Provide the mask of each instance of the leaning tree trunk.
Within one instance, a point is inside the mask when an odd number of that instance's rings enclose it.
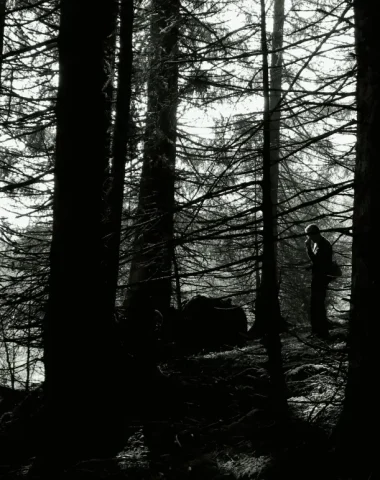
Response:
[[[55,180],[53,207],[53,228],[50,263],[51,267],[48,309],[44,324],[44,340],[45,380],[47,408],[45,453],[51,462],[56,456],[70,458],[95,457],[114,453],[121,436],[120,414],[122,401],[119,365],[113,330],[112,315],[105,292],[103,220],[104,214],[104,182],[108,164],[108,136],[111,100],[104,91],[112,72],[107,71],[110,60],[105,53],[109,50],[116,24],[117,1],[99,0],[95,9],[92,1],[61,0],[60,7],[61,17],[58,43],[60,75],[57,104],[57,126]]]
[[[379,221],[380,203],[379,189],[380,173],[380,165],[378,151],[378,140],[380,128],[380,40],[377,30],[380,20],[380,13],[376,3],[371,0],[355,0],[354,5],[356,26],[357,84],[357,153],[354,188],[353,240],[352,255],[352,303],[349,340],[349,371],[343,412],[337,429],[340,450],[343,455],[343,462],[350,466],[349,471],[350,478],[361,479],[378,478],[379,474],[377,445],[376,438],[380,428],[377,384],[379,369],[379,358],[378,351],[379,337],[378,300],[380,296],[379,272],[380,268],[380,254],[377,230]]]
[[[273,228],[273,212],[271,174],[271,134],[269,102],[269,88],[268,55],[266,33],[265,1],[261,0],[261,20],[262,36],[263,70],[264,114],[263,125],[264,133],[263,156],[262,204],[263,220],[263,235],[262,278],[257,300],[256,319],[265,337],[268,356],[268,367],[271,383],[271,398],[274,411],[278,421],[282,421],[286,415],[287,411],[286,388],[282,365],[281,348],[281,343],[279,335],[279,327],[281,323],[281,316],[276,277],[276,268],[275,243]]]
[[[149,327],[141,321],[144,317],[143,310],[157,309],[164,313],[169,308],[172,289],[173,227],[176,141],[177,122],[176,118],[178,97],[178,65],[176,61],[178,49],[178,26],[179,4],[178,0],[152,0],[151,17],[150,59],[148,85],[148,108],[142,169],[137,214],[135,224],[135,237],[129,281],[129,288],[124,302],[130,322],[135,322],[138,317],[142,336]]]

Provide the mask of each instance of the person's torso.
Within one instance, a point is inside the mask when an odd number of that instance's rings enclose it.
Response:
[[[327,275],[331,267],[332,257],[332,247],[329,241],[325,237],[321,236],[320,242],[313,244],[313,252],[315,256],[313,264],[313,274],[318,275],[323,275],[323,276]]]

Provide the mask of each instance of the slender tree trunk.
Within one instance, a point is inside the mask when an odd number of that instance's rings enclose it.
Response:
[[[12,364],[10,347],[9,344],[8,336],[5,329],[4,324],[2,321],[0,324],[1,326],[3,342],[5,353],[5,359],[8,369],[8,373],[12,389],[15,389],[15,372]]]
[[[106,196],[107,218],[105,226],[106,248],[107,259],[106,264],[108,271],[106,275],[108,300],[111,309],[115,305],[119,266],[119,254],[124,190],[125,170],[130,124],[131,81],[132,75],[132,65],[133,61],[132,40],[134,5],[133,0],[122,0],[120,6],[120,49],[118,67],[118,83],[116,97],[116,106],[114,132],[112,144],[112,156],[109,183],[109,189]]]
[[[135,316],[140,317],[141,336],[149,326],[142,324],[142,309],[157,309],[164,313],[169,308],[172,290],[173,224],[175,171],[178,88],[178,65],[176,61],[178,50],[178,26],[179,4],[178,0],[152,0],[151,8],[151,40],[150,69],[148,83],[148,108],[142,171],[141,176],[138,208],[135,229],[134,255],[132,261],[129,279],[130,288],[126,295],[124,304],[131,322]]]
[[[257,260],[255,262],[255,283],[256,291],[257,293],[260,289],[261,280],[260,269],[260,263],[261,263],[259,258],[260,254],[259,241],[259,236],[258,231],[259,225],[257,221],[258,215],[256,210],[255,212],[255,234],[254,238],[255,244],[254,252]],[[256,202],[258,197],[257,191],[258,193],[259,185],[255,184],[255,196]],[[255,180],[257,183],[258,180],[257,169],[255,169],[256,171],[255,176]]]
[[[270,136],[271,146],[270,150],[271,166],[271,194],[273,210],[273,233],[275,241],[275,246],[274,251],[276,262],[276,272],[277,284],[279,281],[278,267],[277,260],[277,241],[278,233],[277,210],[278,198],[279,176],[280,148],[280,124],[281,110],[280,103],[281,97],[282,75],[283,66],[282,61],[283,32],[284,22],[284,0],[275,0],[274,4],[272,42],[271,69],[269,108],[271,113],[270,124]]]
[[[0,62],[0,91],[1,93],[2,83],[2,66],[3,62],[2,58],[4,45],[4,40],[5,20],[6,4],[6,0],[0,0],[0,57],[1,55]]]
[[[352,305],[350,323],[349,348],[349,371],[343,412],[337,430],[340,450],[344,464],[349,468],[350,479],[366,479],[379,478],[377,437],[380,428],[377,389],[377,381],[379,373],[379,358],[378,351],[379,335],[378,300],[380,296],[379,272],[380,268],[380,252],[378,244],[378,227],[380,207],[379,185],[380,177],[380,165],[378,153],[378,140],[380,128],[380,40],[377,29],[380,22],[380,13],[376,3],[369,0],[354,0],[356,28],[356,50],[358,70],[357,79],[357,107],[358,111],[357,154],[355,174],[352,261]]]
[[[60,75],[57,104],[57,126],[55,182],[53,205],[53,229],[50,261],[51,267],[48,309],[44,324],[44,347],[46,403],[46,436],[45,453],[51,462],[55,457],[78,458],[113,454],[121,438],[120,410],[122,401],[118,351],[113,330],[113,313],[109,306],[105,292],[104,251],[104,182],[109,160],[108,139],[111,99],[106,93],[106,86],[110,79],[108,51],[116,26],[117,1],[99,0],[95,9],[92,1],[62,0],[60,4],[61,17],[58,43]]]
[[[271,195],[271,204],[272,212],[270,216],[272,220],[272,230],[271,235],[273,239],[273,248],[269,247],[273,252],[273,258],[278,303],[279,283],[279,279],[277,247],[278,228],[277,215],[279,176],[280,146],[281,91],[282,79],[282,54],[281,50],[283,43],[284,9],[284,0],[275,0],[273,10],[273,28],[272,37],[271,74],[269,83],[269,75],[267,41],[265,37],[265,50],[264,61],[265,65],[264,80],[268,82],[267,93],[268,100],[265,106],[266,110],[264,122],[269,123],[269,130],[266,132],[264,127],[264,159],[268,156],[270,163],[270,178],[266,183]],[[255,330],[259,332],[265,331],[265,325],[262,325],[260,318],[265,322],[265,315],[258,313],[255,325]],[[267,260],[266,263],[262,262],[262,270],[268,270],[269,266]],[[260,276],[259,271],[256,271],[256,282],[258,286],[262,284],[258,281]],[[260,309],[260,299],[258,297],[256,311]],[[283,320],[279,320],[279,326]],[[268,231],[265,236],[268,238]],[[260,298],[261,285],[259,291]]]
[[[176,296],[177,308],[180,312],[182,309],[182,298],[181,291],[180,276],[178,262],[177,260],[175,248],[173,248],[173,263],[175,279],[175,292]]]
[[[264,120],[263,119],[264,134],[263,157],[263,178],[262,182],[263,194],[262,208],[263,214],[263,263],[261,283],[258,300],[257,319],[265,334],[265,342],[268,354],[268,367],[271,383],[271,397],[274,413],[280,423],[287,413],[286,386],[282,367],[281,344],[279,333],[279,326],[281,322],[281,317],[276,278],[276,263],[273,227],[273,213],[271,175],[271,157],[270,153],[271,141],[269,100],[269,87],[268,56],[266,30],[265,0],[261,0],[262,43],[263,61]]]
[[[26,364],[26,369],[25,390],[28,392],[30,388],[31,370],[30,359],[31,361],[31,333],[32,313],[31,302],[29,302],[28,309],[28,318],[27,339],[27,343]]]

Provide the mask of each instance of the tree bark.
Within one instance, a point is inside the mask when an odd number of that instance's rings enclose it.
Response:
[[[112,150],[111,167],[108,190],[106,197],[106,215],[105,231],[106,245],[107,291],[110,308],[114,308],[116,299],[116,293],[119,269],[119,257],[122,215],[124,192],[125,166],[127,154],[130,125],[130,108],[132,83],[132,73],[133,59],[132,40],[134,9],[134,0],[122,0],[120,4],[120,48],[118,66],[118,82],[116,96],[116,106],[114,132],[112,140]]]
[[[377,30],[380,20],[380,13],[376,4],[369,0],[354,0],[354,7],[356,27],[355,31],[357,63],[357,152],[354,187],[353,241],[352,252],[352,304],[350,320],[349,349],[349,370],[343,411],[338,427],[338,451],[342,454],[345,465],[351,478],[362,479],[377,478],[379,474],[377,444],[375,439],[379,429],[379,411],[377,393],[377,381],[379,369],[378,342],[379,337],[378,304],[380,293],[379,271],[380,267],[380,255],[377,230],[380,210],[380,199],[378,188],[380,177],[380,168],[378,154],[378,139],[380,128],[380,41]]]
[[[268,354],[268,367],[271,383],[271,397],[274,413],[280,423],[287,415],[286,386],[283,372],[281,352],[281,341],[279,335],[279,327],[281,323],[281,317],[276,278],[276,262],[273,225],[273,213],[271,171],[271,140],[269,100],[269,87],[268,56],[266,30],[265,0],[261,0],[262,47],[263,57],[263,76],[264,110],[263,128],[264,132],[263,157],[263,178],[262,182],[263,196],[262,206],[263,218],[263,263],[261,284],[257,300],[257,321],[265,336],[265,343]]]
[[[272,40],[271,72],[269,104],[269,108],[271,115],[270,122],[270,136],[271,146],[270,150],[271,168],[271,195],[273,210],[273,233],[275,241],[274,252],[276,263],[276,278],[278,284],[279,280],[277,258],[277,241],[278,233],[277,210],[278,199],[279,177],[280,147],[280,126],[281,110],[280,103],[281,97],[282,75],[283,68],[282,63],[283,31],[285,17],[284,12],[284,0],[275,0],[274,4]]]
[[[3,56],[4,40],[5,20],[6,4],[6,0],[0,0],[0,55]],[[0,89],[2,85],[1,79],[2,71],[2,64],[3,62],[1,57],[0,61]]]
[[[135,316],[143,319],[142,308],[153,310],[157,309],[164,313],[169,308],[172,290],[173,226],[175,172],[178,88],[178,65],[176,61],[178,50],[178,28],[179,0],[152,0],[151,21],[151,44],[150,67],[148,83],[148,107],[144,149],[137,215],[135,225],[135,238],[129,280],[130,287],[123,302],[131,322]],[[142,326],[141,336],[148,327],[146,325]]]
[[[99,0],[95,9],[92,1],[62,0],[60,6],[61,17],[58,44],[60,73],[57,103],[57,125],[55,179],[53,206],[53,229],[50,259],[51,268],[48,310],[44,323],[45,386],[47,407],[45,455],[50,456],[50,461],[57,456],[69,458],[110,455],[121,443],[121,428],[120,415],[122,399],[118,352],[113,326],[113,313],[107,300],[104,265],[105,252],[104,229],[104,186],[109,158],[108,132],[110,125],[111,98],[106,93],[111,74],[109,70],[110,60],[107,56],[116,26],[117,1]]]

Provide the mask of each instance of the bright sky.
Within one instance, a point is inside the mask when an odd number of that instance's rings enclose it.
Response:
[[[206,109],[186,106],[185,110],[180,108],[179,117],[179,124],[193,135],[211,139],[215,136],[213,129],[216,120],[223,118],[225,122],[237,114],[255,114],[263,109],[262,99],[254,94],[250,96],[244,94],[241,101],[239,97],[232,102],[215,103]],[[325,54],[323,59],[313,60],[314,73],[308,71],[303,73],[304,81],[299,83],[305,88],[311,90],[316,87],[314,79],[340,68],[344,58],[340,59],[338,55],[343,55],[335,50]],[[236,30],[246,25],[247,21],[253,22],[258,20],[258,1],[244,2],[244,11],[236,5],[230,5],[224,19],[229,30]],[[25,215],[27,209],[18,200],[14,201],[7,199],[4,195],[0,195],[0,216],[7,219],[19,227],[27,227],[31,219]],[[285,8],[286,18],[290,19],[292,15],[291,10],[296,7],[300,10],[304,2],[297,0],[286,0]],[[349,138],[345,135],[335,135],[333,141],[335,146],[343,150],[348,142],[352,142],[355,138]],[[293,48],[290,54],[286,54],[285,63],[292,58],[304,56],[308,46],[304,44],[298,48]],[[296,12],[298,16],[311,23],[316,12],[311,3],[311,8]],[[255,35],[248,46],[251,50],[260,49],[259,36]],[[236,62],[232,62],[228,65],[222,65],[223,69],[236,72],[237,67],[241,69]],[[272,19],[269,13],[267,21],[267,29],[270,33],[272,26]],[[261,57],[253,58],[251,63],[260,67]],[[22,81],[15,84],[16,89],[21,89],[26,82]],[[214,66],[205,62],[202,68],[206,69],[211,68],[215,70]],[[239,71],[239,76],[251,75],[251,72]],[[269,1],[268,6],[268,13],[272,10],[273,1]],[[341,42],[351,42],[351,38],[342,37]],[[301,67],[303,63],[296,63],[295,71]],[[309,49],[315,48],[316,43],[309,43]],[[324,49],[334,46],[335,39],[331,45],[326,45]],[[286,24],[285,31],[294,28]],[[283,84],[285,90],[289,86],[285,80]],[[285,43],[291,40],[285,37]],[[334,24],[333,19],[328,25]],[[29,94],[34,95],[33,90]]]

